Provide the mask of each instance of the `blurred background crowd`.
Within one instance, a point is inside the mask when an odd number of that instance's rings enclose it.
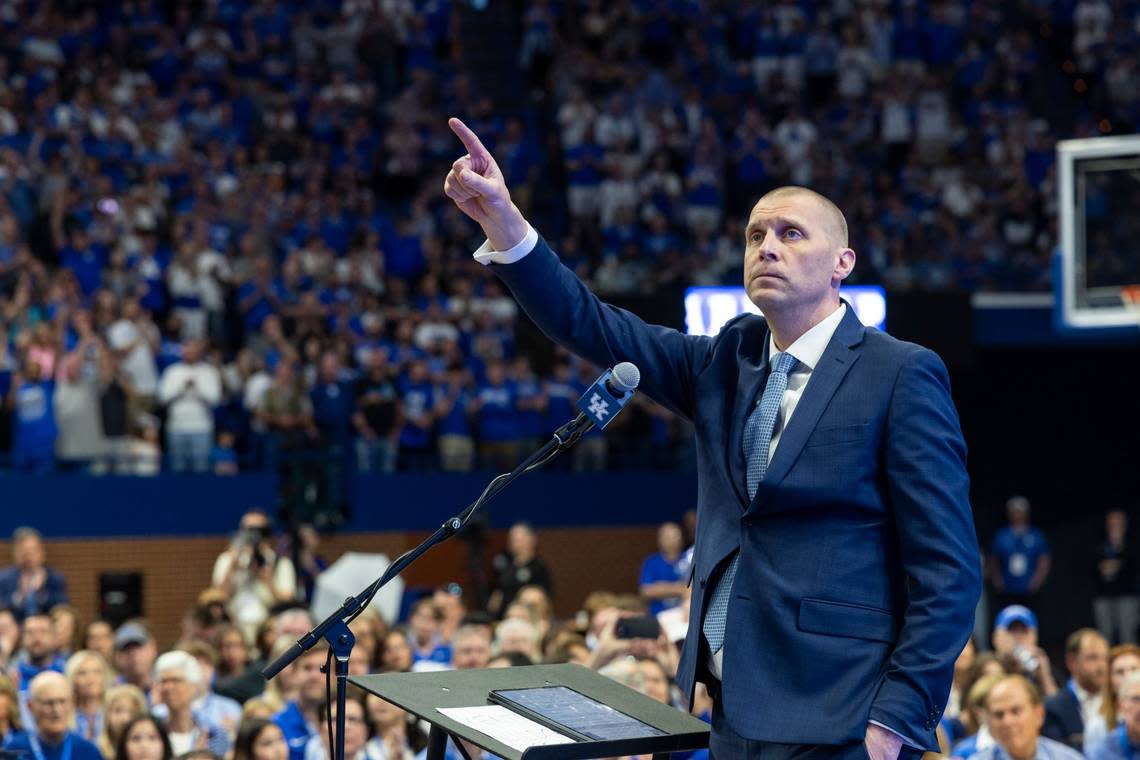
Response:
[[[440,193],[441,178],[458,152],[445,117],[461,114],[497,154],[519,205],[597,292],[618,298],[718,283],[739,284],[743,217],[756,196],[779,184],[810,184],[836,199],[847,213],[859,262],[854,279],[899,291],[1047,290],[1056,235],[1054,139],[1130,131],[1140,115],[1136,76],[1140,5],[1132,0],[1035,3],[957,0],[720,2],[648,0],[500,3],[394,0],[121,2],[27,0],[4,5],[0,28],[0,444],[6,466],[25,472],[72,469],[133,473],[319,468],[335,501],[341,471],[496,468],[566,419],[572,402],[596,372],[567,357],[518,345],[514,302],[469,254],[483,241]],[[578,469],[686,466],[685,428],[663,411],[643,403],[610,438],[586,443],[571,464]]]

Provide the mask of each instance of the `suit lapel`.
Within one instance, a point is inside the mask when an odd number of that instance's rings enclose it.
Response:
[[[776,485],[786,476],[845,376],[860,355],[856,347],[862,342],[864,329],[849,304],[845,315],[814,370],[787,426],[781,434],[777,447],[757,495],[758,500],[762,500],[772,486]],[[750,508],[758,506],[757,500]]]

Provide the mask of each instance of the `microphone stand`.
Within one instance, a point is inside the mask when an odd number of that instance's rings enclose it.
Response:
[[[573,444],[594,425],[585,414],[580,414],[555,432],[551,439],[510,472],[497,476],[477,499],[459,514],[448,519],[424,541],[392,562],[380,578],[354,596],[348,597],[340,607],[298,640],[292,647],[261,671],[266,680],[271,679],[323,639],[328,642],[337,684],[336,703],[336,733],[333,760],[344,760],[344,738],[346,691],[349,658],[356,639],[348,626],[368,605],[379,590],[431,548],[456,535],[482,506],[520,476],[543,465]]]

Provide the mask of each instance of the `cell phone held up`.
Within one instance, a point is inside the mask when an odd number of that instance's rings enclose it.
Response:
[[[660,636],[661,628],[655,616],[647,615],[643,616],[622,618],[617,621],[615,628],[615,637],[621,639],[629,639],[640,638],[656,640]]]

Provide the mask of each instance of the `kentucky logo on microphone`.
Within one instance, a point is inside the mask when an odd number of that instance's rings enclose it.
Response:
[[[631,398],[639,381],[640,376],[635,366],[627,362],[618,365],[615,369],[606,370],[581,397],[577,404],[579,411],[597,428],[604,428]]]

